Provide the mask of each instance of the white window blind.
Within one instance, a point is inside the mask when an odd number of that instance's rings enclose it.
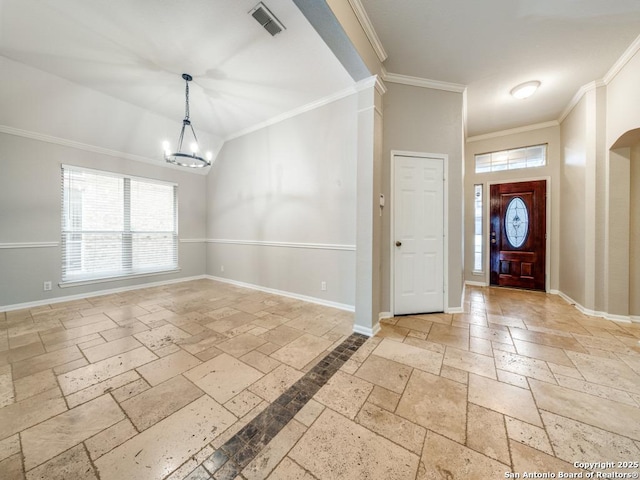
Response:
[[[62,282],[83,281],[158,272],[177,269],[177,185],[158,181],[63,165],[62,170]]]

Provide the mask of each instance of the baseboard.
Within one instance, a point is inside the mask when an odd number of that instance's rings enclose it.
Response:
[[[449,314],[453,314],[464,313],[464,308],[460,306],[458,307],[449,307],[445,309],[445,313]]]
[[[381,329],[381,328],[378,322],[371,328],[365,327],[355,324],[354,323],[353,332],[358,333],[366,336],[371,337],[375,336]]]
[[[355,306],[313,297],[307,296],[291,292],[274,289],[262,286],[220,277],[205,275],[204,277],[209,279],[242,287],[264,292],[300,300],[316,304],[335,308],[351,312],[355,312]]]
[[[485,282],[475,281],[465,280],[464,284],[466,285],[480,287],[485,287],[490,286]]]
[[[379,321],[385,319],[393,318],[394,315],[390,312],[379,312],[379,317],[378,319]]]
[[[548,292],[552,294],[558,295],[562,298],[568,303],[574,306],[577,310],[586,315],[590,316],[603,318],[607,320],[615,321],[625,323],[629,323],[638,321],[638,317],[621,315],[611,314],[607,312],[599,311],[588,309],[577,302],[563,292],[555,289]]]
[[[33,308],[46,305],[66,302],[123,292],[172,284],[208,278],[206,275],[195,276],[168,280],[140,284],[129,286],[101,290],[79,294],[56,297],[30,302],[8,305],[4,306],[0,306],[0,312],[5,312],[24,309]]]

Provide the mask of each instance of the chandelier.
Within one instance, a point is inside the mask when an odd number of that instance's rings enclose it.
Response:
[[[182,77],[185,81],[185,116],[183,120],[176,151],[172,152],[168,141],[163,142],[164,157],[167,162],[184,167],[199,168],[210,166],[212,157],[211,152],[207,152],[204,158],[199,155],[199,147],[196,135],[190,120],[189,101],[189,83],[194,78],[190,75],[183,72]],[[189,152],[183,151],[183,143],[186,141],[189,146]],[[189,143],[189,137],[193,138]],[[185,130],[187,137],[185,139]]]

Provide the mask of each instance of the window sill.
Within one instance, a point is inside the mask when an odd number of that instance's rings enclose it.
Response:
[[[169,270],[162,270],[145,273],[126,275],[122,275],[110,277],[95,279],[68,281],[58,283],[59,288],[67,288],[95,284],[117,281],[153,276],[181,272],[181,267]]]
[[[472,275],[480,276],[484,275],[484,272],[483,271],[473,270],[472,273]]]

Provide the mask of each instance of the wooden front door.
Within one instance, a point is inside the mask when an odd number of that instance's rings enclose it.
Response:
[[[546,180],[492,185],[490,193],[490,281],[491,285],[513,287],[545,291],[546,216]]]

